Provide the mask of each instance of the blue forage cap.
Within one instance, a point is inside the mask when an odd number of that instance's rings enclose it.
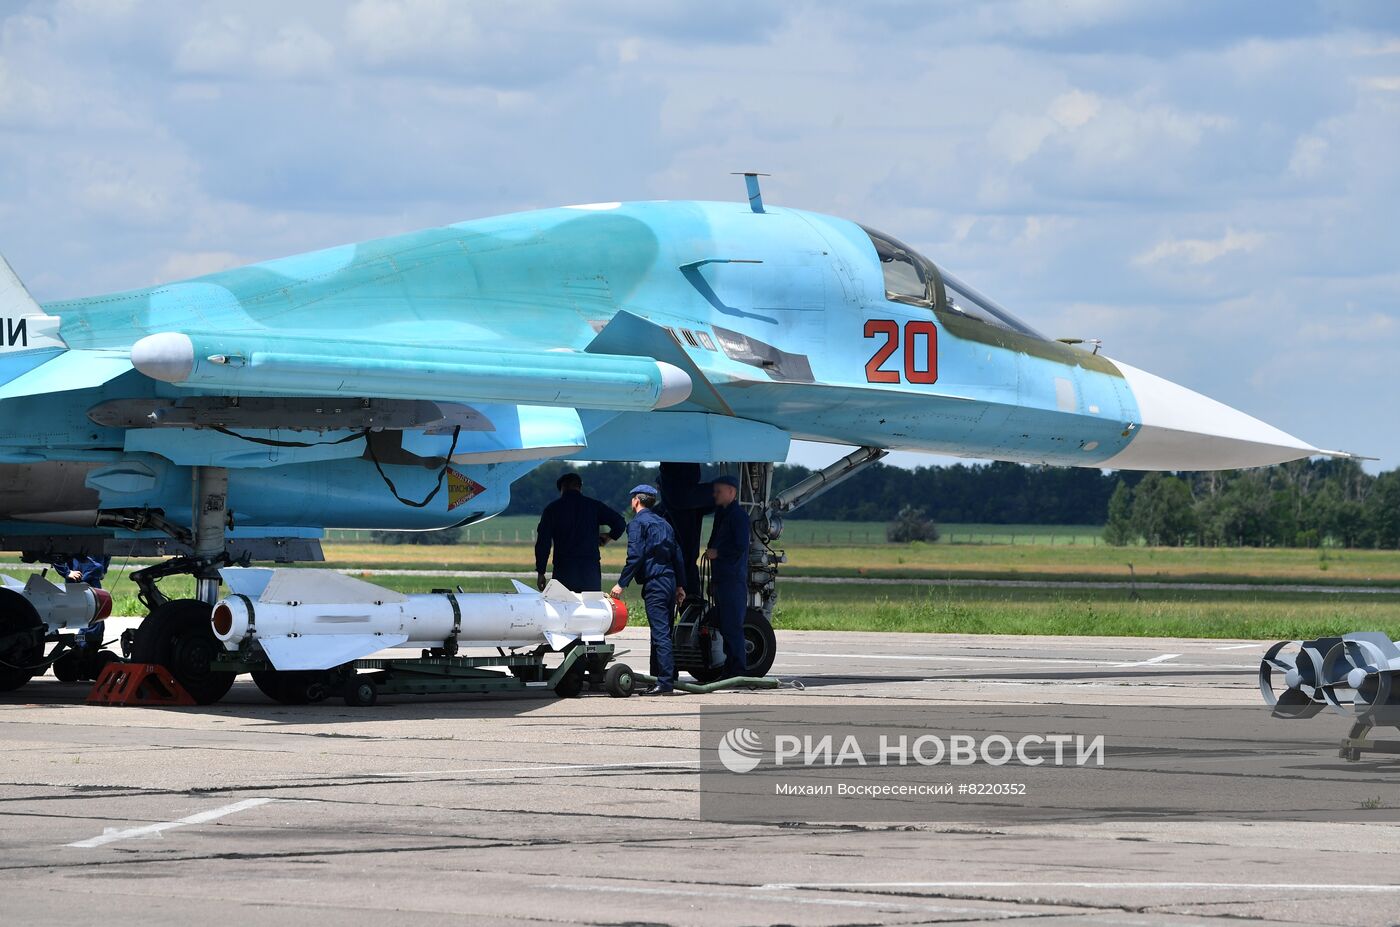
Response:
[[[629,497],[641,494],[656,496],[659,495],[658,490],[649,484],[639,484],[632,489],[629,493]]]
[[[715,478],[714,483],[731,486],[737,490],[739,487],[739,481],[734,475],[724,474]]]

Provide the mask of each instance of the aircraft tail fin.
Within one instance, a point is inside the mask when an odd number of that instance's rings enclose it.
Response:
[[[66,350],[67,346],[59,334],[59,318],[45,314],[20,280],[4,257],[0,254],[0,358],[8,358],[12,355],[37,353],[41,351],[54,352]]]
[[[60,334],[60,318],[45,313],[26,288],[5,258],[0,254],[0,400],[99,386],[131,369],[128,352],[106,349],[87,349],[71,350]]]

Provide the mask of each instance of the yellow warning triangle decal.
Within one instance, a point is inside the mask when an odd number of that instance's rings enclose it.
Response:
[[[485,491],[485,487],[461,473],[449,467],[447,472],[448,506],[449,512]]]

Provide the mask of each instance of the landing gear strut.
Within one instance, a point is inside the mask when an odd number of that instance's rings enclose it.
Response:
[[[228,692],[234,681],[234,673],[211,670],[211,661],[224,650],[212,631],[210,615],[219,595],[219,568],[231,564],[226,549],[228,472],[224,468],[198,467],[194,468],[192,553],[131,574],[140,589],[139,599],[151,610],[134,635],[131,657],[134,662],[164,665],[179,683],[201,704],[216,702]],[[183,573],[193,574],[196,586],[195,599],[169,599],[156,586],[157,579]]]
[[[751,534],[748,577],[748,605],[743,627],[749,676],[766,676],[776,657],[776,638],[771,622],[777,599],[777,581],[780,565],[786,562],[785,551],[772,546],[782,535],[784,516],[886,456],[888,451],[873,447],[862,447],[824,469],[815,472],[788,489],[774,495],[772,488],[774,464],[766,462],[740,462],[738,502],[750,515]],[[704,683],[717,679],[723,670],[709,665],[707,603],[698,602],[683,609],[675,631],[677,667]],[[663,464],[663,487],[667,468],[678,465]]]

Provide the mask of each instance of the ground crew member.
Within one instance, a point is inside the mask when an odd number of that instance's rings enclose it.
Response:
[[[538,526],[535,547],[538,588],[543,590],[547,583],[545,571],[552,546],[554,565],[553,577],[574,592],[600,591],[602,587],[600,548],[611,540],[619,539],[626,528],[626,523],[621,514],[605,504],[582,494],[582,478],[577,472],[567,472],[555,482],[561,496],[544,507]]]
[[[701,481],[701,466],[696,463],[661,462],[658,485],[661,491],[661,507],[664,515],[675,531],[686,570],[682,585],[689,599],[699,601],[702,592],[697,561],[701,552],[702,530],[704,519],[714,511],[712,483]]]
[[[666,521],[653,511],[658,493],[652,485],[642,484],[631,489],[631,507],[635,517],[627,527],[628,540],[627,559],[618,581],[610,592],[620,598],[625,587],[634,579],[640,581],[650,630],[652,652],[657,663],[656,684],[642,695],[674,694],[676,675],[672,645],[672,618],[674,608],[685,600],[685,591],[679,584],[684,568],[674,531]]]
[[[714,496],[716,508],[710,539],[704,556],[711,564],[711,593],[726,654],[724,677],[729,678],[747,675],[744,623],[748,601],[748,557],[750,541],[750,518],[737,501],[739,481],[731,475],[722,475],[714,480]]]
[[[84,583],[93,588],[102,588],[101,584],[110,566],[110,557],[99,558],[88,556],[82,557],[74,556],[66,560],[54,562],[52,565],[56,572],[64,579],[65,583]],[[78,633],[78,640],[83,648],[95,651],[101,648],[106,622],[98,622],[85,628]]]

